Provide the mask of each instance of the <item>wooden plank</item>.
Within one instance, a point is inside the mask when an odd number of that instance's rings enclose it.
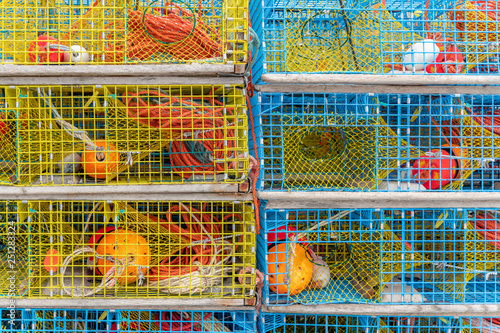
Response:
[[[201,311],[206,310],[210,311],[243,310],[253,310],[253,307],[244,306],[244,299],[219,299],[199,298],[185,299],[163,298],[158,299],[150,298],[131,299],[95,298],[76,299],[68,298],[36,299],[10,299],[0,298],[0,308],[9,308],[13,300],[15,308],[34,309],[39,308],[46,309],[50,308],[75,309],[124,309],[131,310],[135,309],[140,310],[173,310],[177,311],[188,310],[192,310]]]
[[[258,85],[254,86],[256,90],[263,92],[293,92],[301,93],[305,92],[316,93],[387,93],[414,94],[414,93],[429,94],[474,94],[478,95],[493,94],[500,94],[500,87],[496,86],[463,86],[441,85],[423,86],[401,85],[386,85],[382,84],[370,85],[357,85],[349,84],[345,85],[335,84],[319,84],[315,85],[311,84],[266,84],[264,85]]]
[[[233,64],[212,64],[208,63],[202,64],[192,63],[194,64],[162,64],[118,65],[59,65],[49,66],[27,65],[14,65],[12,64],[0,65],[0,77],[46,76],[88,76],[93,77],[97,76],[101,77],[110,76],[194,76],[215,75],[223,73],[235,73],[235,68]]]
[[[304,208],[319,209],[379,208],[448,208],[452,207],[463,208],[491,208],[500,207],[500,192],[435,192],[431,191],[409,192],[343,192],[339,191],[333,192],[324,191],[308,192],[294,192],[276,191],[274,192],[258,192],[258,198],[269,201],[265,207],[271,209],[300,209]]]
[[[183,185],[115,185],[97,186],[93,185],[71,186],[38,186],[26,187],[0,186],[0,197],[3,200],[161,200],[166,201],[170,200],[181,201],[233,200],[246,201],[252,201],[252,193],[238,193],[239,184],[185,184]]]
[[[449,316],[453,317],[464,316],[481,316],[496,317],[500,316],[500,305],[484,304],[456,304],[434,305],[418,305],[406,304],[402,305],[380,304],[324,304],[322,305],[306,305],[272,306],[264,306],[260,311],[278,313],[303,314],[322,314],[345,315],[360,315],[383,316]]]
[[[403,85],[407,86],[438,85],[500,85],[500,75],[467,75],[463,74],[457,75],[433,75],[411,74],[390,75],[380,74],[262,74],[261,79],[264,83],[283,84],[344,84],[367,85]]]
[[[125,85],[198,85],[202,84],[211,85],[216,85],[229,84],[242,85],[244,80],[240,77],[231,76],[221,77],[187,77],[178,76],[174,77],[170,76],[107,76],[109,77],[100,76],[88,77],[84,76],[80,77],[76,76],[63,76],[59,77],[55,76],[25,77],[0,77],[0,85],[7,86],[36,85]]]

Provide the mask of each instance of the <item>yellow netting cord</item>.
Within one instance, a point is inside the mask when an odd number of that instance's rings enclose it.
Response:
[[[416,148],[400,150],[398,146],[407,146],[405,142],[401,139],[385,124],[381,118],[376,118],[366,121],[357,120],[354,116],[341,117],[307,116],[303,117],[283,116],[283,133],[285,184],[291,189],[310,187],[332,187],[352,189],[374,189],[379,181],[384,179],[397,165],[398,161],[407,160],[420,156],[420,151]]]

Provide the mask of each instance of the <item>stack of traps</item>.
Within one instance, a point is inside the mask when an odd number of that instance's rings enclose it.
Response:
[[[499,272],[500,266],[498,208],[484,209],[411,209],[381,209],[338,210],[324,209],[264,210],[261,215],[262,229],[257,239],[258,268],[265,274],[263,293],[264,305],[344,303],[435,304],[466,303],[471,304],[500,303]]]
[[[47,1],[35,0],[5,0],[0,5],[0,64],[59,65],[82,64],[116,64],[139,63],[184,64],[197,63],[222,64],[245,64],[247,60],[247,47],[248,29],[247,20],[248,2],[244,0],[163,1],[101,0],[51,0]]]
[[[9,318],[10,310],[1,310],[0,329],[6,333],[63,332],[71,333],[84,332],[90,333],[113,332],[133,333],[142,332],[161,332],[188,331],[250,333],[256,333],[256,311],[176,311],[124,310],[84,310],[62,309],[18,309],[14,311],[15,318],[11,323]]]
[[[260,57],[260,65],[255,68],[255,75],[285,73],[364,73],[385,75],[396,74],[436,74],[445,75],[468,74],[482,74],[499,75],[499,43],[498,10],[496,3],[459,0],[410,0],[406,1],[350,0],[336,0],[325,2],[309,0],[295,0],[291,1],[272,0],[268,1],[250,1],[252,24],[264,43]]]
[[[248,172],[247,119],[243,86],[233,85],[200,86],[182,85],[178,86],[27,86],[0,89],[2,93],[0,113],[0,183],[4,185],[32,186],[37,185],[123,184],[212,183],[242,183],[246,181]]]
[[[500,176],[498,169],[500,154],[500,95],[483,95],[361,94],[285,93],[258,93],[252,101],[255,118],[257,149],[260,160],[259,191],[311,190],[374,191],[494,191],[500,188]]]
[[[496,333],[500,328],[500,319],[489,317],[474,317],[470,316],[452,317],[447,316],[441,317],[375,316],[347,316],[312,314],[282,314],[262,313],[259,317],[258,327],[260,332],[265,333],[279,333],[283,332],[306,333],[326,333],[333,332],[338,333],[345,332],[368,333],[408,333],[410,332],[421,333]]]
[[[250,202],[190,202],[52,201],[4,202],[0,203],[1,266],[0,271],[0,292],[3,297],[55,298],[60,297],[155,298],[176,297],[199,298],[207,297],[244,299],[252,298],[255,281],[255,229],[253,212]]]

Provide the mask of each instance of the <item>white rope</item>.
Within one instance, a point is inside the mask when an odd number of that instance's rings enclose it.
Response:
[[[121,259],[116,260],[111,256],[100,256],[92,247],[85,246],[85,247],[76,249],[73,253],[66,257],[62,264],[60,271],[62,288],[67,294],[73,297],[86,297],[91,296],[106,288],[110,288],[116,285],[117,279],[121,277],[128,266],[133,266],[135,262],[135,258],[128,258],[127,262]],[[84,285],[80,288],[76,288],[73,286],[67,288],[65,281],[65,273],[68,266],[75,260],[81,256],[82,256],[86,253],[90,253],[97,258],[115,263],[105,274],[100,284],[96,287],[87,292],[83,291],[86,289]]]
[[[55,120],[67,134],[76,139],[78,139],[84,142],[86,147],[86,150],[103,151],[105,147],[97,147],[88,135],[86,131],[81,130],[63,119],[51,102],[40,88],[37,88],[38,93],[42,98],[47,106],[49,106],[55,118]]]

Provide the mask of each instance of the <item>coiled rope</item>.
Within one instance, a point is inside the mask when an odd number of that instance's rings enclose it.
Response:
[[[221,221],[211,213],[206,213],[206,202],[202,207],[201,211],[192,207],[188,207],[182,203],[180,205],[172,206],[168,212],[166,221],[149,215],[149,218],[160,223],[164,227],[168,229],[169,233],[177,235],[183,240],[191,245],[184,248],[175,255],[164,259],[158,266],[151,269],[149,276],[149,287],[159,287],[164,293],[191,293],[200,292],[213,285],[219,283],[225,273],[229,272],[233,268],[225,266],[233,254],[233,244],[224,237],[220,222],[237,217],[242,218],[237,214],[229,214],[223,217]],[[181,216],[186,228],[181,227],[172,221],[171,214],[177,212],[186,212]]]
[[[222,57],[222,48],[219,34],[216,30],[191,13],[172,2],[168,2],[161,10],[164,16],[147,13],[147,8],[143,11],[135,10],[128,10],[128,16],[126,32],[126,41],[116,42],[115,31],[126,30],[122,22],[113,22],[104,28],[109,29],[113,31],[105,36],[109,46],[105,48],[105,61],[114,63],[129,60],[147,60],[156,54],[168,54],[176,60],[195,60]],[[201,0],[199,11],[201,16]]]
[[[192,173],[202,173],[211,172],[222,173],[227,171],[227,164],[223,162],[228,158],[234,157],[232,151],[236,144],[235,140],[226,140],[235,137],[235,130],[228,127],[234,124],[230,123],[225,119],[234,115],[234,108],[226,106],[221,102],[212,97],[205,97],[195,100],[191,98],[173,97],[162,91],[144,90],[136,93],[128,92],[123,95],[123,101],[130,117],[147,126],[161,129],[164,134],[171,138],[183,139],[185,140],[174,140],[170,145],[170,160],[174,170],[184,178],[189,178]],[[184,139],[199,139],[199,141],[186,140]]]

